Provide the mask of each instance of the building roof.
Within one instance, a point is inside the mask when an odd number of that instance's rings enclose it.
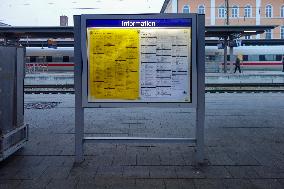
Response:
[[[278,26],[276,25],[247,25],[243,26],[237,25],[227,25],[223,26],[206,26],[205,29],[205,36],[208,37],[218,37],[222,38],[230,36],[234,37],[235,36],[239,36],[237,37],[244,36],[261,34],[265,32],[265,30],[273,29]]]

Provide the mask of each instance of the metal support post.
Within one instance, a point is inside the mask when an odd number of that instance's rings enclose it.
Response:
[[[227,51],[228,41],[226,36],[224,39],[224,63],[223,67],[224,73],[227,73]]]
[[[203,15],[198,15],[197,17],[198,21],[197,30],[198,35],[197,40],[197,61],[197,94],[197,98],[196,119],[196,160],[198,164],[203,164],[204,162],[205,157],[204,150],[205,146],[204,141],[204,134],[205,112],[205,26],[205,16]]]
[[[226,25],[229,25],[229,0],[225,0],[226,12]]]
[[[233,65],[234,61],[233,54],[233,48],[235,47],[231,46],[230,47],[230,73],[234,72],[233,71]]]
[[[83,153],[83,148],[84,126],[84,110],[82,106],[82,65],[81,44],[81,17],[75,15],[74,18],[74,41],[75,73],[74,81],[75,87],[75,162],[78,163],[82,162],[84,160]]]

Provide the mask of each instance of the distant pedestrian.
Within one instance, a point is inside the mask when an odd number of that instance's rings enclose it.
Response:
[[[236,73],[237,69],[239,70],[239,73],[241,73],[240,62],[239,56],[238,58],[237,56],[235,63],[235,69],[234,73]]]
[[[284,54],[282,57],[282,72],[284,72]]]

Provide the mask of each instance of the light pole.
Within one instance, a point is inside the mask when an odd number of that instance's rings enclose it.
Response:
[[[228,72],[227,71],[227,52],[228,40],[228,36],[225,36],[224,39],[224,67],[223,65],[224,73]],[[229,23],[229,0],[225,0],[226,12],[226,24],[228,27]]]
[[[226,25],[229,25],[229,0],[225,0],[226,12]]]

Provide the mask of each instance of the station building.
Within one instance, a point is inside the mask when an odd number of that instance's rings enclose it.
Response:
[[[229,0],[229,25],[277,25],[279,26],[272,30],[268,30],[263,34],[255,36],[245,36],[244,38],[248,39],[252,38],[261,39],[284,39],[284,0]],[[194,13],[205,14],[206,20],[206,25],[226,25],[227,11],[225,0],[165,0],[162,12],[169,13]]]

